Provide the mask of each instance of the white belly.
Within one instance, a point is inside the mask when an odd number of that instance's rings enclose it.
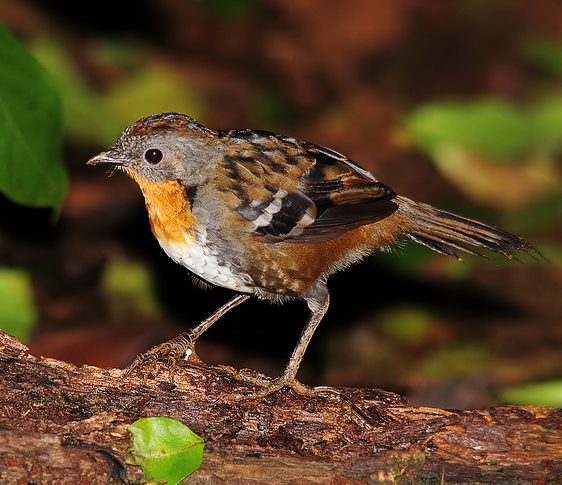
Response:
[[[202,245],[192,241],[180,243],[176,241],[171,241],[165,242],[159,241],[162,248],[171,259],[187,268],[198,277],[214,285],[242,292],[253,292],[253,288],[249,284],[249,279],[242,276],[235,275],[227,266],[219,264],[218,258],[208,246]]]

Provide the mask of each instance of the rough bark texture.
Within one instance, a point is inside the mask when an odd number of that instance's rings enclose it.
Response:
[[[553,484],[562,483],[562,409],[506,406],[483,410],[450,411],[430,408],[412,408],[401,396],[376,390],[341,389],[337,392],[326,391],[317,397],[303,397],[285,389],[261,400],[241,397],[250,388],[230,377],[228,370],[190,364],[179,369],[172,385],[164,365],[157,365],[143,383],[139,376],[124,378],[121,370],[74,366],[58,361],[31,356],[20,341],[0,333],[0,484],[94,484],[111,482],[143,483],[141,468],[124,464],[128,440],[127,426],[140,417],[164,415],[181,420],[206,440],[203,465],[184,483],[271,484],[450,483]]]

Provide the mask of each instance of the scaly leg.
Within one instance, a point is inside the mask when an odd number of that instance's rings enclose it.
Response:
[[[221,317],[230,310],[250,298],[249,294],[237,294],[230,299],[207,318],[201,321],[198,325],[187,331],[168,341],[155,346],[143,353],[139,354],[131,364],[125,369],[124,374],[125,377],[129,375],[136,369],[166,357],[170,365],[175,366],[180,358],[186,358],[188,349],[193,352],[193,347],[196,341],[199,337],[204,332]]]
[[[305,385],[299,382],[296,377],[298,371],[303,357],[314,333],[329,307],[329,296],[327,292],[325,297],[321,303],[311,310],[311,313],[300,336],[296,346],[286,367],[282,374],[272,380],[266,380],[250,377],[242,379],[263,388],[256,392],[252,393],[248,396],[257,398],[264,397],[284,387],[289,387],[299,394],[312,397],[318,394],[314,388]]]

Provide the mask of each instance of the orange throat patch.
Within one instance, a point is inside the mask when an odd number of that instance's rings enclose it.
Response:
[[[164,245],[189,243],[194,241],[194,227],[196,219],[191,212],[190,203],[185,194],[185,189],[177,180],[166,181],[160,184],[148,181],[138,176],[131,169],[126,169],[127,173],[137,182],[142,191],[147,209],[152,230],[159,242]]]

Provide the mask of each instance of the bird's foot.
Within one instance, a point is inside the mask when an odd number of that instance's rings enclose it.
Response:
[[[138,355],[131,364],[124,369],[123,376],[128,377],[134,372],[142,369],[143,377],[143,382],[154,367],[157,361],[162,360],[166,361],[169,374],[169,380],[173,382],[176,369],[181,361],[199,361],[194,349],[195,339],[194,335],[190,332],[185,332],[170,340],[155,346],[145,352]]]
[[[285,372],[275,378],[270,378],[258,372],[248,369],[242,369],[235,372],[234,378],[247,384],[251,385],[253,389],[238,394],[239,399],[260,399],[268,396],[284,388],[289,388],[299,395],[307,397],[314,397],[318,395],[317,388],[306,385],[297,380],[293,374]]]
[[[303,384],[295,378],[294,374],[286,372],[275,378],[269,378],[263,374],[249,369],[242,369],[234,372],[233,377],[236,379],[252,386],[252,390],[237,393],[236,396],[239,400],[256,400],[265,398],[284,388],[288,388],[293,390],[297,394],[304,397],[312,398],[320,396],[331,396],[342,401],[350,409],[355,421],[360,425],[367,425],[367,427],[372,428],[376,426],[372,419],[361,409],[352,400],[343,390],[329,386],[318,386],[316,387]]]

